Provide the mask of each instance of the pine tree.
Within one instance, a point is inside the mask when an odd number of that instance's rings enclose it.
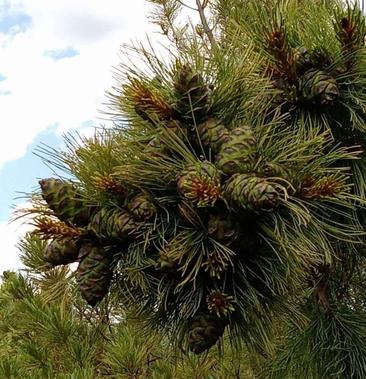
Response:
[[[48,378],[67,379],[71,378],[86,379],[119,378],[151,379],[164,378],[168,379],[205,378],[210,374],[233,379],[238,372],[251,378],[247,351],[243,350],[235,351],[227,344],[225,357],[220,356],[214,349],[209,356],[189,359],[171,346],[164,335],[151,330],[142,332],[136,328],[140,320],[118,302],[90,309],[77,291],[77,283],[73,271],[64,266],[52,267],[44,264],[43,256],[47,250],[47,243],[36,236],[28,234],[19,244],[20,255],[24,268],[21,272],[4,271],[0,278],[0,377],[6,379],[41,379]]]
[[[282,0],[275,2],[228,0],[196,1],[201,24],[182,27],[178,15],[183,5],[175,0],[149,0],[155,5],[154,21],[171,42],[170,62],[164,62],[155,51],[139,46],[129,48],[141,57],[141,65],[123,65],[118,72],[120,81],[110,94],[110,105],[115,123],[114,128],[98,130],[94,138],[77,140],[71,137],[66,138],[67,151],[42,150],[46,159],[73,176],[72,182],[65,183],[53,178],[41,181],[41,193],[34,194],[37,232],[53,246],[72,239],[79,252],[78,256],[70,249],[69,260],[79,261],[80,289],[91,305],[98,304],[114,284],[121,301],[143,317],[145,326],[166,332],[172,342],[195,353],[207,351],[227,333],[235,345],[243,343],[260,357],[263,378],[362,378],[366,377],[364,283],[364,201],[366,192],[365,123],[366,96],[365,19],[359,3],[347,4],[339,0],[319,1]],[[39,205],[42,197],[47,204]]]

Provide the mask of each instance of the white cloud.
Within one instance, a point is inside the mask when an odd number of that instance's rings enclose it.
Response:
[[[6,221],[7,222],[0,222],[0,239],[1,243],[0,258],[0,276],[4,270],[16,270],[21,268],[22,264],[19,257],[19,253],[16,246],[20,238],[25,235],[26,232],[31,230],[33,228],[28,224],[26,224],[24,219],[20,219],[11,223]],[[29,204],[22,204],[17,207],[17,209],[24,207],[29,206]]]
[[[93,129],[84,125],[91,120],[98,125],[100,116],[98,112],[105,101],[104,91],[110,89],[114,82],[112,78],[112,68],[118,65],[121,44],[134,39],[142,39],[147,31],[151,29],[146,19],[147,9],[145,0],[124,1],[118,0],[64,0],[60,1],[38,0],[0,0],[0,17],[25,14],[32,18],[31,27],[22,32],[20,28],[13,27],[10,34],[0,33],[0,74],[7,78],[0,82],[0,124],[1,128],[0,151],[0,170],[3,165],[24,155],[27,147],[40,132],[57,123],[59,132],[79,128],[83,134],[91,134]],[[20,268],[21,264],[15,245],[30,227],[19,222],[0,222],[0,275],[3,270]],[[70,58],[55,60],[44,54],[45,51],[66,49],[70,47],[80,53]]]
[[[128,42],[134,38],[141,39],[147,30],[151,30],[146,18],[146,1],[140,0],[126,3],[120,0],[65,0],[59,1],[37,0],[10,0],[12,13],[23,12],[32,18],[32,26],[23,33],[12,35],[0,34],[0,73],[6,76],[6,80],[0,82],[0,91],[8,95],[0,95],[0,124],[2,128],[0,143],[0,170],[4,163],[21,157],[37,134],[52,124],[58,123],[60,132],[79,128],[86,120],[93,120],[98,123],[99,111],[105,101],[104,94],[113,84],[112,67],[118,64],[121,43]],[[52,49],[64,49],[69,46],[79,52],[78,56],[57,60],[45,56],[44,51]]]
[[[143,0],[126,1],[118,0],[63,0],[59,1],[41,0],[0,0],[0,18],[4,16],[25,14],[31,17],[32,22],[30,27],[24,31],[16,26],[12,28],[10,34],[0,33],[0,74],[7,79],[0,81],[0,124],[1,128],[0,151],[0,169],[8,162],[20,158],[38,134],[52,125],[58,124],[58,133],[78,128],[83,134],[91,134],[93,129],[84,125],[91,120],[96,124],[105,124],[104,117],[98,113],[106,99],[103,92],[110,89],[114,83],[111,67],[117,67],[120,60],[120,45],[135,40],[145,40],[146,33],[157,32],[156,28],[149,24],[146,17],[149,11],[148,3]],[[6,269],[16,269],[21,265],[15,245],[19,238],[28,230],[30,226],[14,223],[0,222],[0,238],[1,242],[0,263],[0,273]],[[52,59],[47,51],[62,51],[70,47],[79,53],[75,56],[58,60]]]

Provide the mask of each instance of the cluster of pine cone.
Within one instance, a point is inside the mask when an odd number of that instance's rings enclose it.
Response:
[[[288,44],[285,32],[281,27],[275,32],[269,33],[267,37],[267,49],[277,61],[279,67],[270,70],[274,86],[282,91],[278,98],[279,102],[288,102],[300,106],[312,107],[316,109],[318,107],[325,107],[333,105],[340,96],[340,90],[336,79],[338,75],[344,74],[345,69],[334,64],[328,56],[323,51],[316,49],[310,51],[305,47],[292,48]]]
[[[116,241],[120,244],[127,243],[133,239],[133,234],[136,230],[136,222],[150,218],[155,214],[156,208],[145,195],[138,195],[131,199],[128,210],[107,211],[102,208],[94,207],[87,204],[76,191],[75,187],[68,181],[52,178],[40,180],[42,196],[53,213],[65,226],[55,233],[57,237],[50,242],[44,256],[45,261],[52,266],[63,265],[79,261],[77,272],[77,279],[81,293],[87,302],[93,306],[103,299],[108,292],[113,272],[113,253],[106,250]],[[41,222],[40,229],[48,227]]]
[[[114,254],[114,249],[127,251],[130,244],[145,241],[144,226],[165,222],[171,238],[164,246],[147,246],[155,263],[146,268],[152,283],[151,288],[167,287],[167,309],[157,293],[151,293],[151,312],[175,313],[186,320],[189,349],[198,354],[208,349],[217,342],[230,322],[230,318],[238,309],[232,292],[220,290],[225,277],[235,271],[235,260],[242,259],[237,253],[243,246],[246,251],[255,250],[256,239],[255,226],[251,221],[251,215],[275,211],[287,194],[286,170],[260,158],[255,131],[248,125],[239,125],[229,128],[212,114],[210,88],[204,81],[203,76],[186,65],[178,67],[174,82],[175,101],[171,105],[134,78],[125,89],[125,95],[132,104],[136,116],[151,129],[156,127],[157,132],[147,145],[141,147],[144,159],[177,161],[182,167],[175,179],[175,190],[171,191],[171,183],[167,183],[166,193],[147,183],[138,189],[129,187],[115,179],[105,179],[104,187],[122,199],[123,206],[106,209],[101,205],[90,204],[76,189],[71,182],[53,178],[40,180],[43,198],[53,213],[64,225],[64,229],[53,236],[45,254],[45,260],[52,266],[79,261],[76,276],[82,296],[93,306],[102,300],[108,292],[116,265],[124,256]],[[188,228],[200,230],[206,237],[206,247],[192,245],[193,254],[189,255],[180,252],[179,240]],[[164,128],[181,140],[197,160],[187,162],[165,141]],[[312,90],[327,95],[327,91],[322,84],[325,79],[321,74],[308,72],[304,75]],[[200,303],[191,308],[183,302],[188,295],[178,295],[182,289],[191,293],[197,291],[198,286],[201,292]],[[160,205],[159,200],[164,197],[171,199],[169,207]],[[156,241],[158,232],[154,231],[147,239]],[[214,249],[213,245],[219,246],[220,253]]]

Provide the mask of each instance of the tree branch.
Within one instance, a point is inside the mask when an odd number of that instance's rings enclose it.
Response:
[[[200,17],[203,28],[203,29],[208,37],[212,47],[216,49],[217,48],[217,44],[211,29],[210,28],[206,17],[204,11],[205,6],[207,6],[207,1],[205,1],[202,5],[201,0],[196,0],[197,7]]]
[[[178,3],[187,8],[194,11],[198,11],[198,9],[190,6],[186,4],[181,0],[177,0],[178,2]]]

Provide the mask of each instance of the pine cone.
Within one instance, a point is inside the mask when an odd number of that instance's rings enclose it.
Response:
[[[307,71],[312,68],[312,63],[311,56],[306,47],[300,47],[295,50],[295,55],[294,55],[296,63],[296,71],[298,75],[302,75]]]
[[[177,184],[179,192],[192,201],[196,203],[198,207],[202,207],[213,206],[219,197],[221,193],[220,176],[219,172],[213,164],[207,161],[189,165],[181,174],[178,179]]]
[[[41,187],[43,199],[46,201],[49,207],[60,220],[65,222],[69,222],[77,226],[84,226],[88,223],[92,211],[80,198],[77,194],[72,184],[68,182],[59,179],[49,178],[40,180],[39,183]]]
[[[279,194],[273,185],[270,184],[266,179],[255,176],[251,176],[244,174],[237,174],[230,178],[224,189],[224,197],[231,203],[237,205],[246,210],[271,210],[278,204],[279,198]]]
[[[45,261],[50,264],[54,267],[60,265],[64,265],[75,262],[78,257],[78,250],[75,239],[71,238],[64,238],[59,240],[57,239],[52,241],[47,247],[44,256]]]
[[[96,235],[102,238],[113,239],[125,239],[132,235],[137,229],[137,225],[132,215],[128,212],[124,210],[110,210],[102,209],[93,216],[89,225],[89,229],[93,231]]]
[[[194,354],[199,354],[209,349],[216,344],[223,334],[227,323],[225,320],[219,318],[218,316],[201,311],[199,311],[192,319],[189,326],[188,337],[188,342],[189,348]]]
[[[255,156],[256,146],[256,141],[251,128],[244,126],[230,131],[230,135],[227,141],[222,144],[219,154],[216,157],[217,165],[225,174],[230,175],[237,173],[249,172]]]
[[[336,80],[329,74],[327,72],[315,69],[311,69],[305,73],[302,77],[300,81],[300,92],[304,101],[308,103],[319,105],[332,105],[339,96],[340,95],[338,86]]]
[[[220,121],[216,119],[211,118],[206,121],[198,125],[197,127],[202,144],[206,147],[211,149],[214,153],[218,153],[223,143],[228,141],[230,138],[229,136],[230,134],[228,130]]]
[[[89,305],[94,306],[105,297],[108,292],[113,273],[112,266],[112,255],[106,252],[103,247],[90,244],[84,244],[80,249],[80,256],[82,259],[78,267],[76,274],[76,278],[82,297],[86,300]]]
[[[150,197],[146,195],[142,194],[138,194],[129,202],[128,207],[129,210],[135,219],[141,221],[145,221],[150,219],[156,214],[157,210]]]
[[[264,176],[271,177],[279,177],[287,179],[289,178],[289,173],[287,169],[282,165],[274,162],[265,162],[262,167],[260,171],[259,169],[258,172],[261,172]]]
[[[194,122],[197,124],[201,122],[207,117],[209,106],[209,99],[210,95],[208,87],[204,81],[202,75],[193,71],[189,66],[185,65],[179,67],[174,84],[177,101],[176,102],[176,109],[183,119],[191,123]]]

